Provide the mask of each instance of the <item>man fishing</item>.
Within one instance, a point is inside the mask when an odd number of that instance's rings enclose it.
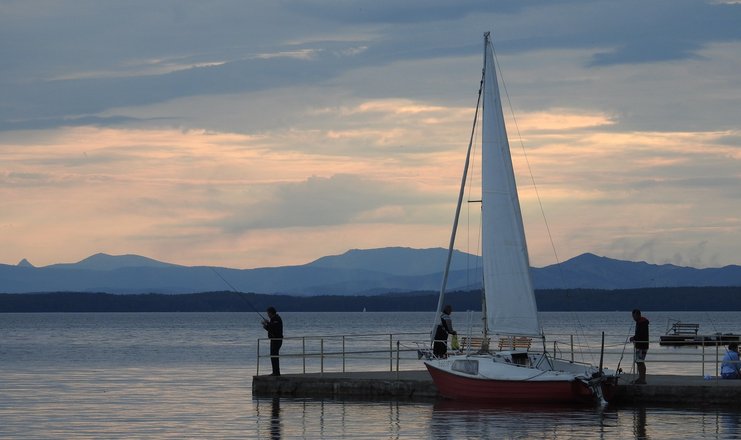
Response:
[[[283,340],[283,325],[281,317],[277,313],[276,309],[272,306],[267,308],[267,312],[269,320],[263,320],[262,323],[263,327],[267,330],[270,341],[270,352],[272,368],[272,372],[271,376],[280,376],[279,353]]]
[[[634,309],[632,312],[632,317],[635,322],[635,333],[629,340],[634,343],[635,353],[635,361],[639,377],[631,383],[636,384],[646,384],[646,367],[645,362],[647,351],[649,347],[649,320],[642,316],[640,309]]]

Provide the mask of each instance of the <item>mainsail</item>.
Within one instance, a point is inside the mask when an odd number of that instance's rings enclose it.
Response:
[[[505,125],[494,60],[492,45],[487,32],[485,40],[485,62],[482,137],[482,253],[484,265],[484,284],[487,318],[488,334],[501,334],[539,336],[541,331],[537,315],[537,308],[529,268],[529,261],[525,236]]]

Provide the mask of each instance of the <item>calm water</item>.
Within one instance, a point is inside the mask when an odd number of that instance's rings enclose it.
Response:
[[[467,406],[447,401],[417,403],[401,402],[371,402],[300,399],[252,399],[251,380],[256,371],[257,338],[265,337],[256,314],[237,313],[143,314],[0,314],[0,438],[24,439],[95,438],[371,438],[546,438],[555,439],[588,438],[705,439],[741,437],[741,411],[718,408],[705,409],[658,407],[507,407]],[[287,337],[314,335],[425,332],[432,326],[430,313],[283,313]],[[625,340],[632,330],[629,312],[568,314],[542,313],[542,323],[547,333],[574,333],[573,322],[578,322],[586,333],[607,332],[606,344],[613,353],[605,363],[612,367],[621,359]],[[653,340],[663,333],[669,321],[700,322],[703,332],[740,332],[741,313],[650,312]],[[459,333],[478,321],[477,315],[453,314]],[[284,373],[299,372],[306,366],[300,358],[288,358],[282,362]],[[354,362],[372,369],[389,369],[388,360],[361,359]],[[287,341],[283,352],[293,353],[316,339]],[[411,353],[401,361],[401,369],[422,368]],[[677,351],[652,344],[650,356],[672,355]],[[401,347],[414,349],[413,335],[402,337]],[[327,370],[340,368],[338,361],[323,364]],[[306,368],[316,371],[320,364],[314,358]],[[269,372],[269,361],[261,361],[261,373]],[[649,376],[661,367],[657,364],[649,364]],[[358,339],[348,338],[346,344],[358,344]],[[631,366],[628,356],[623,361],[623,368]],[[594,343],[600,337],[590,336],[587,342]],[[666,369],[679,368],[669,363]]]

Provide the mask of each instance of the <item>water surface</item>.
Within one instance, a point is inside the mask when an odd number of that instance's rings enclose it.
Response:
[[[176,438],[433,438],[437,439],[482,438],[573,438],[638,439],[685,438],[708,439],[741,437],[741,411],[724,408],[665,407],[473,406],[448,401],[428,402],[380,402],[303,399],[254,399],[251,394],[251,379],[256,370],[257,338],[265,337],[256,315],[244,313],[96,313],[88,314],[0,314],[0,439]],[[349,334],[427,332],[432,325],[430,313],[356,313],[282,313],[288,337]],[[567,314],[548,312],[540,314],[546,331],[566,334],[574,331],[575,320],[591,342],[600,340],[594,334],[604,330],[617,353],[632,329],[629,312]],[[712,312],[646,313],[652,323],[652,338],[657,338],[672,319],[698,323],[709,331],[738,331],[741,314]],[[456,327],[463,332],[478,321],[477,314],[454,313]],[[300,372],[304,365],[297,359],[285,359],[284,372]],[[381,370],[390,367],[384,357],[381,361],[359,360]],[[653,344],[649,355],[671,354],[673,350]],[[401,368],[422,368],[411,355]],[[261,366],[263,373],[270,370],[266,359]]]

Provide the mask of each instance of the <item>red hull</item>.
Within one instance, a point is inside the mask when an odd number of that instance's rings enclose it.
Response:
[[[475,402],[508,403],[518,402],[557,403],[576,403],[595,402],[590,388],[580,381],[511,381],[483,379],[464,377],[449,373],[431,366],[427,364],[427,369],[431,375],[440,395],[445,398]],[[603,391],[607,400],[612,396],[613,387],[609,384],[603,387]]]

